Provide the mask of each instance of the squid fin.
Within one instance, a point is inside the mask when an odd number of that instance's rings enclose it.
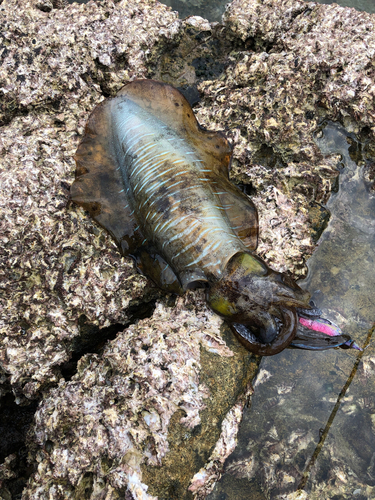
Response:
[[[127,188],[122,177],[112,139],[110,109],[109,100],[97,106],[91,115],[86,126],[85,135],[79,146],[75,156],[76,166],[76,178],[71,187],[71,199],[90,213],[93,218],[114,237],[124,255],[132,254],[144,239],[133,216],[127,195]]]
[[[232,153],[232,148],[225,136],[220,132],[206,130],[199,125],[192,109],[189,103],[186,99],[176,88],[164,83],[152,80],[134,80],[119,91],[118,97],[123,96],[127,97],[151,114],[155,116],[165,124],[181,136],[194,149],[195,149],[206,165],[217,175],[228,175],[228,170]]]

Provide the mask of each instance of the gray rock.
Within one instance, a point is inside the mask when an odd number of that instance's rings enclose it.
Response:
[[[173,307],[146,278],[137,274],[130,259],[122,258],[108,235],[94,224],[82,210],[69,204],[69,187],[74,177],[74,155],[90,111],[104,97],[114,95],[128,79],[154,77],[179,86],[197,85],[203,100],[194,108],[200,123],[211,129],[225,129],[235,146],[231,177],[249,186],[260,212],[261,230],[260,254],[273,266],[298,276],[306,274],[305,259],[313,252],[318,227],[316,205],[327,201],[336,183],[338,155],[323,157],[312,138],[322,119],[340,120],[349,129],[373,139],[374,119],[373,55],[375,51],[373,17],[341,8],[287,0],[233,1],[224,17],[224,25],[212,25],[197,16],[181,21],[163,5],[153,1],[100,1],[66,6],[28,1],[3,0],[0,10],[4,25],[1,32],[0,113],[3,134],[0,140],[2,282],[0,355],[2,391],[12,390],[20,403],[43,396],[29,440],[30,460],[37,468],[24,492],[24,498],[168,498],[187,498],[205,498],[220,475],[224,459],[233,450],[241,414],[257,364],[232,338],[226,327],[205,306],[201,292],[190,293]],[[61,369],[83,339],[83,323],[101,328],[134,322],[133,307],[159,299],[154,315],[124,329],[97,354],[83,356],[71,381],[62,378]],[[9,459],[3,468],[7,479],[13,477]]]

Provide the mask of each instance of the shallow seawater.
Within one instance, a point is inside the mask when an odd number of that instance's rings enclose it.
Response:
[[[180,19],[183,19],[189,16],[199,16],[203,17],[211,22],[221,22],[221,17],[225,10],[225,6],[229,3],[228,0],[162,0],[161,2],[171,7],[173,11],[178,11]]]
[[[339,192],[331,196],[328,207],[332,214],[330,222],[321,239],[319,247],[308,262],[309,277],[300,284],[311,291],[316,304],[323,310],[323,316],[333,320],[361,346],[369,345],[362,353],[352,350],[336,350],[317,352],[286,350],[278,355],[262,360],[250,409],[245,410],[237,448],[225,463],[225,474],[208,498],[212,500],[283,498],[294,498],[293,493],[303,489],[302,498],[355,498],[359,500],[375,498],[375,343],[371,344],[373,323],[375,318],[375,197],[370,195],[363,179],[362,170],[353,160],[353,138],[339,124],[327,123],[317,141],[323,153],[339,153],[343,156]]]

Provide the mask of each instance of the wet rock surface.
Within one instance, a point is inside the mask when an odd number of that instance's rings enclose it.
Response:
[[[178,12],[181,19],[191,16],[200,16],[211,22],[220,22],[227,3],[226,0],[211,0],[207,1],[203,0],[164,0],[163,2],[174,10]]]
[[[234,341],[225,326],[205,306],[201,293],[191,294],[174,306],[144,277],[136,273],[131,260],[122,258],[107,233],[93,224],[86,213],[69,203],[69,187],[74,178],[74,155],[91,109],[105,97],[115,94],[129,78],[157,77],[202,97],[195,107],[199,122],[207,128],[225,130],[234,145],[232,180],[246,185],[259,209],[261,226],[259,253],[274,267],[300,276],[306,273],[305,263],[327,221],[327,212],[319,210],[337,184],[339,155],[322,156],[312,137],[323,117],[340,121],[354,133],[364,133],[371,144],[374,124],[373,87],[374,26],[370,15],[336,7],[282,0],[232,2],[224,18],[224,25],[212,25],[197,16],[183,21],[157,1],[97,1],[82,5],[51,2],[5,0],[1,3],[0,88],[0,117],[2,128],[0,142],[1,326],[0,331],[1,395],[14,394],[17,405],[40,404],[28,437],[29,463],[20,442],[4,451],[0,468],[1,494],[6,498],[19,498],[27,476],[31,474],[22,498],[205,498],[220,475],[225,458],[232,451],[256,362]],[[373,183],[373,170],[368,159],[367,180]],[[24,418],[24,430],[31,424]]]
[[[374,383],[374,350],[370,349],[356,358],[342,352],[316,353],[285,351],[275,359],[264,359],[255,383],[251,410],[246,410],[239,437],[239,445],[224,466],[225,474],[208,499],[213,500],[231,497],[232,492],[236,492],[236,497],[240,500],[248,498],[293,500],[298,499],[339,498],[348,499],[352,498],[371,499],[374,495],[373,452],[375,440],[373,419],[374,405],[373,397]]]

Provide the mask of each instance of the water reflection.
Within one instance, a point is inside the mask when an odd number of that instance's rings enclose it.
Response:
[[[221,22],[221,18],[227,4],[229,3],[228,0],[162,0],[163,3],[171,7],[173,11],[178,11],[180,19],[183,19],[189,16],[200,16],[212,22]]]
[[[332,196],[327,206],[331,213],[331,220],[320,241],[319,248],[308,262],[309,277],[301,283],[313,293],[313,299],[322,307],[324,314],[342,327],[345,332],[359,339],[358,335],[371,328],[375,315],[375,300],[371,292],[375,287],[375,198],[370,195],[363,179],[363,161],[358,167],[351,157],[355,155],[354,138],[339,125],[328,122],[317,141],[323,153],[341,153],[344,167],[340,175],[340,186],[338,194]]]
[[[370,196],[363,178],[363,166],[357,166],[354,160],[355,138],[337,124],[328,123],[317,141],[324,154],[340,152],[344,168],[340,175],[340,191],[331,197],[328,207],[332,214],[331,220],[321,239],[319,248],[309,261],[309,277],[302,284],[313,293],[314,300],[323,311],[323,316],[333,320],[361,346],[369,344],[363,353],[341,350],[314,352],[287,350],[274,357],[263,359],[257,380],[252,405],[245,413],[237,449],[227,462],[224,475],[209,498],[213,500],[286,498],[291,499],[346,498],[362,500],[375,497],[375,347],[371,343],[372,329],[375,313],[375,198]]]

